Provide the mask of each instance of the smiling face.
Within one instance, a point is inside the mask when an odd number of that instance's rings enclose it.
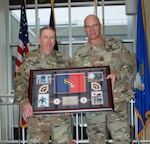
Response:
[[[41,29],[40,34],[40,36],[38,40],[40,46],[40,50],[43,54],[48,55],[50,54],[54,47],[55,43],[55,32],[52,28],[48,27]]]
[[[84,23],[84,29],[86,34],[87,34],[89,41],[93,40],[92,41],[99,39],[101,36],[101,31],[100,33],[101,29],[101,25],[98,18],[94,15],[90,15],[86,17]]]

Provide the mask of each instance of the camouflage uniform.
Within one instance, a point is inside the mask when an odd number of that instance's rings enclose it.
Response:
[[[30,75],[30,70],[43,69],[63,68],[72,67],[73,65],[73,61],[60,53],[57,51],[53,50],[50,55],[47,56],[41,53],[39,48],[36,49],[28,53],[25,57],[22,65],[19,70],[17,74],[17,78],[15,82],[15,90],[14,103],[20,105],[21,107],[26,104],[29,103],[28,94],[28,83]],[[33,143],[40,143],[47,144],[49,140],[51,135],[53,144],[70,144],[72,139],[71,122],[71,116],[66,116],[63,114],[54,114],[50,115],[36,115],[31,118],[28,118],[27,140],[29,144]]]
[[[130,139],[130,130],[127,119],[127,115],[126,100],[132,98],[130,97],[134,97],[134,94],[130,86],[130,82],[133,77],[134,75],[135,77],[135,69],[136,65],[135,56],[128,51],[128,50],[119,39],[111,38],[113,39],[106,39],[98,45],[90,45],[90,43],[85,44],[76,51],[74,56],[73,59],[75,63],[78,67],[101,66],[110,66],[110,69],[111,73],[115,73],[117,78],[115,82],[115,87],[113,91],[114,108],[114,112],[90,112],[86,113],[87,125],[87,133],[89,138],[90,144],[104,144],[107,142],[105,142],[107,135],[107,129],[108,128],[110,132],[112,138],[114,142],[114,144],[128,144]],[[107,128],[106,129],[106,122],[107,124]]]

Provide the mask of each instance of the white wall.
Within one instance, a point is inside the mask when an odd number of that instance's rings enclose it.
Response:
[[[7,73],[7,47],[6,32],[6,23],[7,25],[6,21],[7,17],[6,18],[7,12],[7,0],[0,0],[0,91],[1,95],[3,93],[7,93],[7,80],[8,82]]]

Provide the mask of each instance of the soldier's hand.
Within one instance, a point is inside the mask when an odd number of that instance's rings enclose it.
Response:
[[[22,111],[23,109],[23,113],[28,119],[28,117],[32,117],[33,115],[33,111],[32,107],[30,103],[29,103],[25,105],[24,104]]]
[[[110,74],[107,76],[107,79],[111,78],[109,79],[111,79],[112,89],[113,91],[116,79],[116,74],[112,74],[114,73]]]

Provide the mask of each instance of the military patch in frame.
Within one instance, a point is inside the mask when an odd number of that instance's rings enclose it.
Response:
[[[30,72],[29,89],[29,99],[31,104],[33,108],[33,113],[36,114],[51,114],[68,112],[75,113],[79,112],[102,111],[112,111],[114,107],[113,103],[113,99],[111,87],[111,80],[106,78],[110,73],[110,71],[109,66],[100,66],[98,67],[93,67],[75,68],[53,69],[31,70]]]
[[[40,75],[37,75],[36,78],[36,83],[39,84],[50,84],[51,82],[51,74],[44,74]]]

